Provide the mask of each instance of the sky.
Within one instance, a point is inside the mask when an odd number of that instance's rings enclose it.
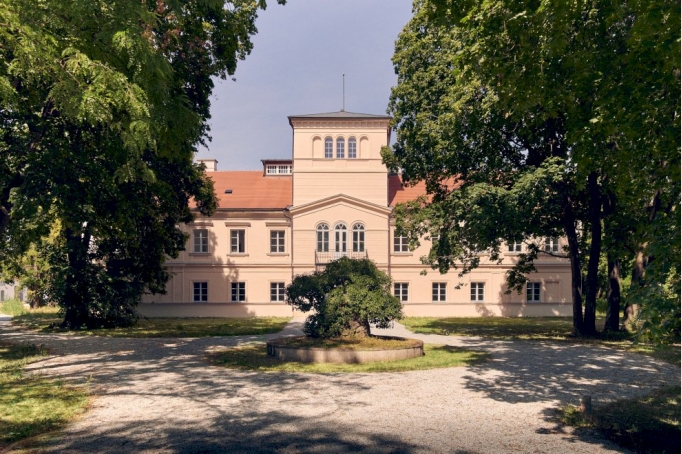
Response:
[[[219,170],[258,170],[262,168],[261,159],[274,158],[291,159],[292,131],[286,116],[339,111],[343,103],[342,73],[345,74],[345,111],[385,115],[391,88],[397,82],[391,59],[398,34],[411,18],[412,0],[287,0],[287,5],[278,5],[275,0],[269,0],[267,9],[260,12],[256,23],[259,33],[251,38],[254,46],[250,55],[238,63],[234,81],[216,79],[211,105],[211,141],[208,148],[200,148],[197,158],[217,158]]]

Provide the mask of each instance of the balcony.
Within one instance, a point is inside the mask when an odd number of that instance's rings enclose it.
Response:
[[[325,265],[333,261],[343,257],[347,257],[351,259],[364,259],[368,258],[367,250],[360,252],[353,252],[349,251],[341,252],[333,252],[335,251],[323,252],[315,251],[315,265]]]

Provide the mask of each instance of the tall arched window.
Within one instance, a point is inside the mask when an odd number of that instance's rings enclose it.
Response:
[[[322,223],[317,226],[317,252],[329,252],[329,227],[326,223]]]
[[[347,228],[345,224],[340,223],[335,226],[335,253],[345,253],[347,250]]]
[[[360,223],[354,224],[352,229],[353,241],[353,252],[365,252],[365,231],[364,226]]]
[[[340,137],[336,139],[336,157],[337,159],[341,159],[345,157],[345,142],[344,138]]]
[[[357,158],[357,143],[355,138],[351,137],[348,141],[348,157],[349,159],[353,159]]]
[[[326,137],[325,140],[325,144],[324,153],[325,153],[324,157],[329,159],[333,158],[333,139],[330,137]]]

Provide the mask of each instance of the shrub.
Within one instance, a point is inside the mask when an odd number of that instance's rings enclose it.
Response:
[[[375,324],[381,328],[389,327],[392,321],[402,319],[402,304],[391,292],[391,279],[383,272],[379,270],[373,262],[367,259],[355,260],[344,257],[328,264],[325,270],[306,275],[297,276],[286,289],[287,303],[304,313],[314,311],[306,320],[304,327],[305,334],[311,337],[327,338],[365,336],[370,333],[370,324]]]
[[[13,298],[0,303],[0,313],[7,315],[15,316],[23,314],[27,312],[24,306],[23,302],[17,299]]]

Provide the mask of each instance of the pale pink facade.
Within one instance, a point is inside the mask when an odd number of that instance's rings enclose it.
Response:
[[[406,316],[571,315],[570,269],[567,259],[542,253],[526,292],[506,294],[505,272],[518,255],[516,251],[506,253],[501,264],[483,262],[479,268],[460,279],[455,270],[444,275],[423,265],[419,259],[428,253],[430,243],[424,240],[417,250],[409,251],[396,234],[392,215],[395,204],[412,199],[423,193],[423,185],[409,188],[401,187],[399,175],[390,175],[381,160],[380,151],[390,140],[389,117],[343,112],[288,117],[293,130],[292,160],[265,160],[263,170],[250,172],[218,171],[215,162],[206,162],[220,201],[220,209],[211,218],[200,218],[186,227],[190,237],[186,250],[168,264],[173,276],[167,287],[167,295],[146,295],[140,308],[142,313],[151,316],[249,316],[292,315],[292,309],[283,302],[283,290],[296,275],[311,272],[340,256],[368,257],[392,277],[396,294],[402,299]],[[549,242],[549,247],[558,252],[564,243],[562,239]]]

